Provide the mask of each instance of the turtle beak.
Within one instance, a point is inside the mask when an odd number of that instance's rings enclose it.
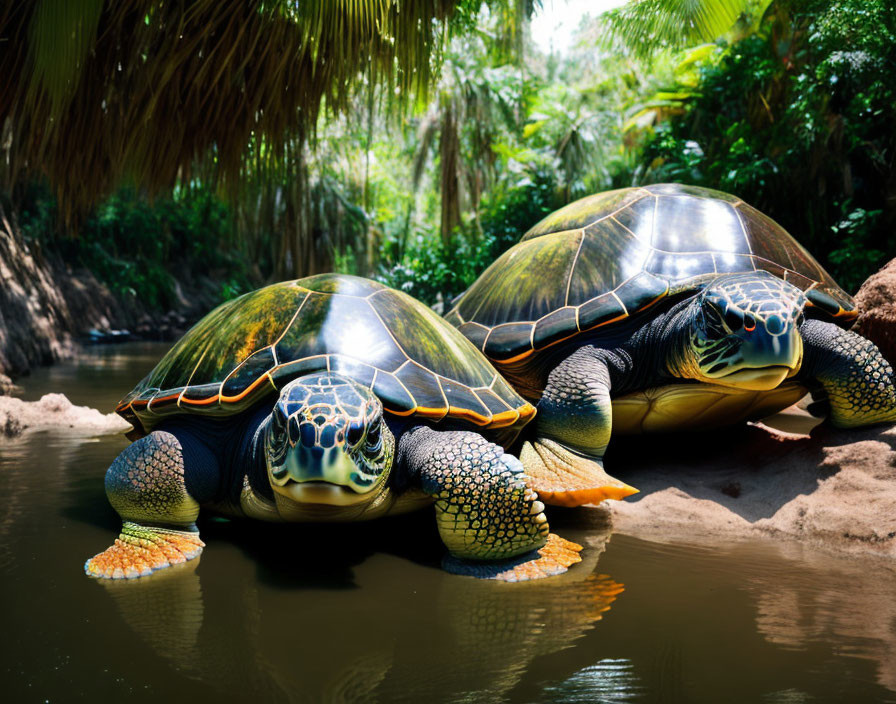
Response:
[[[378,475],[372,474],[359,456],[346,445],[343,434],[339,432],[345,425],[336,419],[320,425],[295,414],[288,421],[288,438],[286,451],[281,453],[282,461],[274,463],[269,459],[277,453],[268,453],[268,468],[272,488],[296,502],[337,505],[351,505],[370,501],[387,477],[388,470]]]
[[[717,383],[747,390],[762,391],[774,389],[787,379],[796,375],[801,367],[803,352],[803,341],[795,325],[782,334],[770,335],[764,331],[743,335],[743,342],[738,349],[739,360],[732,364],[713,380]]]

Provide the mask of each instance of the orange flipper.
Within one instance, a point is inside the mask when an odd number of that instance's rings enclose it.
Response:
[[[545,438],[541,438],[534,443],[525,442],[520,457],[527,476],[527,484],[538,492],[540,499],[547,504],[571,507],[601,502],[606,499],[620,500],[638,492],[638,490],[608,475],[599,461],[575,453],[555,441]]]
[[[88,576],[109,579],[130,579],[150,575],[153,571],[191,560],[199,556],[204,546],[197,533],[193,532],[143,526],[132,522],[125,522],[120,535],[113,545],[86,562],[85,571]]]
[[[580,553],[582,546],[551,533],[545,545],[536,551],[513,558],[497,561],[486,561],[464,560],[450,556],[443,559],[443,567],[449,572],[486,579],[490,579],[509,582],[517,582],[541,579],[561,574],[567,571],[569,567],[581,561]]]

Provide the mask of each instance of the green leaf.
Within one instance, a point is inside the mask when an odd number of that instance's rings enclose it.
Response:
[[[748,9],[749,0],[631,0],[621,8],[610,11],[605,15],[610,29],[604,41],[620,40],[638,56],[649,57],[662,48],[681,49],[714,40],[726,34]]]
[[[524,127],[522,135],[524,139],[529,139],[532,135],[537,133],[547,122],[547,120],[540,120],[528,124]]]
[[[710,43],[706,43],[697,46],[686,51],[683,59],[676,65],[676,71],[684,71],[711,56],[719,50],[718,44]]]

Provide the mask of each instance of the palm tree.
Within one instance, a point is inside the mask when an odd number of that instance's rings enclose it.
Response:
[[[521,82],[512,65],[489,66],[488,50],[481,38],[462,39],[453,46],[448,56],[435,100],[421,122],[418,137],[419,146],[414,158],[413,179],[415,189],[420,187],[430,154],[438,154],[439,177],[438,181],[441,204],[440,229],[443,246],[450,249],[454,231],[461,225],[463,211],[470,210],[477,225],[480,201],[484,191],[493,180],[496,160],[493,147],[502,130],[517,131],[520,121]]]
[[[237,181],[244,172],[248,145],[266,143],[269,155],[285,154],[289,135],[311,135],[323,107],[338,112],[349,106],[360,76],[390,87],[399,99],[412,100],[425,94],[436,68],[445,30],[458,16],[463,24],[480,3],[474,0],[218,0],[130,0],[122,3],[109,0],[37,0],[0,5],[0,71],[5,87],[0,93],[0,116],[6,160],[5,185],[9,190],[29,176],[45,176],[55,189],[62,214],[73,220],[126,177],[152,193],[188,180],[198,160],[210,159],[221,182]],[[497,7],[515,6],[514,0],[493,0]]]

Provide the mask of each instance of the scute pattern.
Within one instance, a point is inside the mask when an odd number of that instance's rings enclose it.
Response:
[[[477,386],[486,378],[490,378],[493,373],[491,366],[470,345],[467,339],[449,326],[429,308],[407,295],[391,289],[383,288],[370,298],[370,302],[386,329],[408,358],[429,369],[438,370],[442,376],[458,380],[469,387]]]
[[[652,251],[649,245],[642,242],[620,224],[612,219],[585,228],[581,236],[582,241],[574,263],[574,270],[568,284],[568,291],[565,303],[572,306],[579,306],[593,299],[596,291],[607,292],[615,290],[622,284],[641,272]]]
[[[387,412],[397,415],[414,415],[435,421],[447,418],[463,419],[487,428],[519,429],[534,415],[534,408],[517,395],[462,335],[426,307],[405,294],[361,278],[327,274],[276,284],[223,304],[195,326],[119,404],[116,410],[139,431],[148,432],[165,416],[188,412],[217,415],[237,414],[299,376],[323,370],[339,373],[375,391]]]
[[[637,189],[620,189],[612,191],[600,193],[575,201],[547,216],[524,235],[521,241],[525,241],[563,230],[571,230],[580,229],[595,221],[595,213],[610,214],[624,209],[633,203],[647,195]]]
[[[535,320],[555,310],[559,296],[554,285],[546,286],[544,282],[566,282],[569,278],[581,238],[581,232],[557,232],[534,240],[522,242],[509,250],[491,265],[479,279],[494,282],[494,286],[480,287],[477,281],[462,299],[460,306],[469,313],[464,318],[473,319],[481,325],[491,328],[501,323]],[[502,317],[502,311],[514,310],[515,316]],[[476,289],[475,308],[469,296]]]
[[[693,186],[661,184],[597,194],[568,205],[540,221],[481,275],[446,317],[495,363],[512,364],[578,333],[608,325],[651,306],[666,295],[694,291],[719,274],[764,270],[804,290],[810,304],[847,327],[856,316],[855,303],[800,244],[770,218],[729,194]]]

